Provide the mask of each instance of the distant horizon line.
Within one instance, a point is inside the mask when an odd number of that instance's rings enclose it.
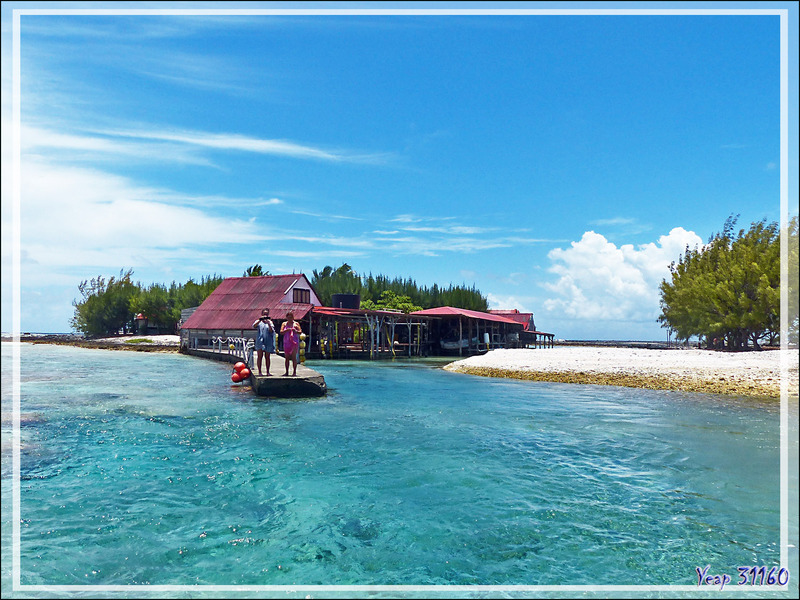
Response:
[[[644,339],[575,339],[555,338],[555,341],[566,342],[602,342],[607,343],[611,342],[622,343],[629,343],[633,342],[642,343],[658,343],[663,344],[668,343],[664,340]],[[71,335],[85,337],[82,333],[68,331],[64,332],[51,332],[29,331],[25,331],[18,334],[22,336],[29,335],[47,335],[58,336]],[[1,331],[0,335],[6,337],[15,335],[15,332]],[[129,335],[135,335],[140,336],[145,334],[113,334],[104,337],[111,337]],[[157,334],[160,335],[179,335],[177,334]],[[674,344],[677,342],[671,341],[670,343]]]

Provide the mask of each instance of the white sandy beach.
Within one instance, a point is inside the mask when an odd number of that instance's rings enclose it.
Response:
[[[593,384],[780,398],[782,371],[785,367],[789,397],[798,398],[798,353],[796,349],[785,352],[786,366],[782,365],[782,352],[775,350],[743,352],[722,352],[694,349],[656,349],[604,346],[558,346],[544,349],[500,349],[454,362],[443,367],[448,371],[485,376],[583,384]],[[126,335],[92,340],[110,346],[177,348],[180,342],[179,335]]]
[[[501,349],[455,362],[444,368],[451,371],[479,375],[548,381],[603,384],[745,395],[779,397],[781,385],[781,352],[776,350],[732,353],[693,349],[652,349],[571,346],[545,349]],[[790,350],[786,353],[789,393],[796,396],[798,391],[798,353]]]
[[[131,343],[131,340],[148,340],[134,343],[146,345],[147,344],[166,346],[179,346],[180,342],[180,335],[125,335],[106,338],[100,338],[92,341],[105,343],[118,344]]]

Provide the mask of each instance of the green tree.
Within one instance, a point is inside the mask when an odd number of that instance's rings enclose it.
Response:
[[[170,294],[166,286],[159,284],[152,284],[147,288],[142,290],[136,295],[131,298],[130,305],[133,314],[140,313],[147,318],[148,326],[153,326],[170,331],[174,330],[177,323],[180,319],[180,309],[174,305],[174,298],[170,298]]]
[[[422,310],[421,306],[414,304],[408,296],[400,296],[391,290],[384,290],[378,302],[374,302],[369,299],[361,303],[361,308],[368,310],[394,310],[402,312],[406,314],[417,311]]]
[[[72,328],[88,336],[112,335],[121,331],[125,333],[133,330],[135,314],[141,313],[147,317],[149,324],[168,330],[173,330],[180,318],[180,309],[196,307],[222,282],[223,277],[215,275],[202,278],[199,284],[189,279],[183,286],[172,282],[169,288],[161,284],[152,284],[147,287],[131,282],[132,270],[120,273],[120,277],[111,277],[107,282],[102,276],[81,282],[78,287],[82,299],[73,301],[75,309],[71,322]]]
[[[777,224],[760,221],[734,235],[736,217],[731,216],[726,221],[722,232],[715,234],[704,248],[687,249],[678,262],[671,265],[669,281],[665,280],[661,283],[661,314],[658,319],[662,325],[674,330],[678,339],[686,339],[694,335],[705,337],[710,345],[714,339],[724,340],[729,349],[760,348],[760,341],[766,337],[772,341],[777,338],[779,331],[780,283],[780,242]]]
[[[362,286],[361,279],[348,263],[343,263],[339,268],[335,269],[330,266],[326,266],[319,272],[315,269],[312,274],[311,284],[323,306],[330,306],[332,301],[333,294],[343,293],[344,294],[362,294]]]
[[[131,281],[132,269],[125,272],[121,270],[119,277],[111,277],[107,282],[102,276],[81,282],[78,287],[82,300],[73,301],[75,311],[70,323],[72,328],[88,336],[114,335],[121,331],[126,332],[131,330],[133,326],[133,314],[130,308],[130,300],[140,292],[136,285]]]
[[[264,271],[259,263],[249,267],[248,267],[244,273],[243,272],[243,277],[262,276],[266,276],[270,274],[269,271]]]
[[[800,327],[799,293],[798,280],[800,273],[799,267],[800,263],[799,257],[800,251],[798,241],[798,217],[796,214],[789,222],[788,226],[785,233],[788,239],[787,259],[788,275],[788,313],[787,317],[788,325],[788,341],[793,344],[798,344],[798,331]]]
[[[223,276],[215,275],[201,278],[199,284],[190,278],[185,284],[180,286],[173,284],[170,290],[170,295],[173,300],[173,305],[178,309],[191,308],[199,306],[223,280]]]
[[[398,277],[392,279],[383,274],[360,276],[346,263],[337,269],[327,265],[322,271],[314,270],[311,282],[323,305],[329,306],[333,293],[347,293],[360,294],[363,307],[376,306],[380,303],[384,292],[388,290],[399,296],[406,296],[412,305],[429,308],[447,305],[486,312],[489,301],[475,287],[457,286],[451,285],[445,290],[434,284],[431,288],[419,286],[411,277],[405,279]]]

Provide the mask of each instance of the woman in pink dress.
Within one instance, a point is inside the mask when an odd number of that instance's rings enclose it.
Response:
[[[283,337],[283,347],[285,358],[285,371],[284,376],[289,376],[289,363],[292,362],[293,368],[292,376],[296,376],[299,346],[299,336],[302,331],[300,325],[294,319],[293,312],[287,312],[286,321],[282,324],[280,332]]]

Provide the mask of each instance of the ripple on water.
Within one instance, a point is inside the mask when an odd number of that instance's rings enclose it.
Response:
[[[21,383],[25,441],[21,459],[22,582],[32,584],[292,584],[694,584],[696,565],[769,564],[778,558],[777,410],[719,397],[596,386],[576,386],[462,377],[426,366],[331,362],[315,365],[325,376],[332,393],[321,401],[277,402],[253,399],[228,385],[229,366],[180,356],[94,351],[93,366],[106,374],[102,380],[86,379],[86,351],[38,346],[25,350],[32,364],[46,364],[56,378]],[[182,372],[179,384],[169,373]]]

